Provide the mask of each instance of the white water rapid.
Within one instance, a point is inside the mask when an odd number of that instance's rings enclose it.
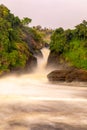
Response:
[[[79,85],[75,86],[64,85],[54,84],[49,83],[47,79],[47,75],[52,69],[47,70],[45,67],[47,62],[47,59],[49,54],[49,50],[45,48],[43,50],[42,48],[43,58],[38,58],[38,65],[34,72],[32,74],[12,75],[7,76],[0,79],[0,130],[87,130],[87,88],[85,87],[79,87]]]

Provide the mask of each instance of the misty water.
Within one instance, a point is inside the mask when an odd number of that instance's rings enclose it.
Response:
[[[49,49],[45,48],[43,50],[42,48],[43,58],[37,57],[38,61],[38,64],[34,72],[28,74],[16,75],[11,75],[4,77],[0,79],[0,130],[87,130],[87,88],[85,87],[81,87],[80,84],[76,83],[72,86],[69,84],[59,84],[61,83],[54,84],[50,83],[47,78],[47,74],[53,70],[55,70],[53,68],[47,69],[46,68],[47,59],[49,54]]]

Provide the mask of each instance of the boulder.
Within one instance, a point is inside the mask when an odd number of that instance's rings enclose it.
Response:
[[[65,70],[67,69],[63,70],[57,70],[53,71],[47,75],[47,76],[50,82],[51,81],[64,81],[69,82],[76,81],[87,82],[87,71],[78,69],[74,69],[68,68],[70,69]]]
[[[43,54],[42,54],[41,50],[36,50],[34,53],[35,57],[43,58]]]

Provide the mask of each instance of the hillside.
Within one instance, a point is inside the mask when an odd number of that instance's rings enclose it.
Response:
[[[43,41],[41,35],[34,29],[29,27],[28,25],[31,21],[31,19],[26,17],[23,19],[22,20],[18,17],[11,13],[9,9],[3,5],[0,5],[0,74],[2,74],[4,72],[8,72],[14,70],[18,70],[26,68],[26,65],[28,68],[29,64],[31,66],[30,71],[34,63],[36,66],[36,58],[34,57],[34,53],[38,53],[40,49],[41,49],[43,45]]]
[[[75,29],[71,30],[72,29],[64,30],[63,28],[59,28],[54,31],[51,37],[50,48],[51,51],[48,60],[48,66],[54,66],[55,69],[56,70],[52,72],[47,76],[50,81],[63,81],[70,82],[74,81],[87,82],[87,21],[84,20],[83,22],[75,27]]]
[[[61,65],[64,61],[64,63],[68,63],[69,66],[73,66],[80,69],[84,69],[87,70],[87,22],[84,20],[83,22],[75,27],[75,29],[70,30],[72,29],[64,30],[63,28],[59,28],[54,31],[51,37],[50,47],[51,53],[49,57],[48,62],[52,61],[52,59],[51,59],[52,57],[55,61],[53,62],[57,64],[61,63]]]

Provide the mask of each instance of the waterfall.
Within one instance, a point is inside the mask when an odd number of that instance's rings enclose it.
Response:
[[[19,76],[15,75],[8,76],[1,79],[0,80],[0,93],[3,94],[9,95],[10,94],[16,94],[20,95],[24,93],[31,93],[31,94],[36,91],[38,86],[43,86],[45,85],[43,84],[48,82],[47,77],[48,72],[46,68],[47,60],[49,53],[49,49],[45,48],[44,47],[41,51],[43,55],[43,58],[37,57],[38,66],[36,67],[34,72],[27,74],[23,74]],[[24,88],[26,88],[29,87],[28,89],[30,90],[28,91]]]
[[[35,72],[36,73],[41,74],[42,73],[46,74],[47,70],[46,67],[47,61],[49,54],[50,50],[48,48],[44,48],[41,50],[43,57],[38,57],[37,55],[37,64],[38,64],[36,69]]]
[[[52,69],[47,69],[46,67],[47,61],[50,51],[48,48],[44,48],[41,50],[43,57],[41,57],[37,56],[37,67],[36,67],[34,72],[28,75],[30,79],[31,77],[33,80],[37,80],[39,83],[43,81],[47,81],[47,75],[51,70]]]

